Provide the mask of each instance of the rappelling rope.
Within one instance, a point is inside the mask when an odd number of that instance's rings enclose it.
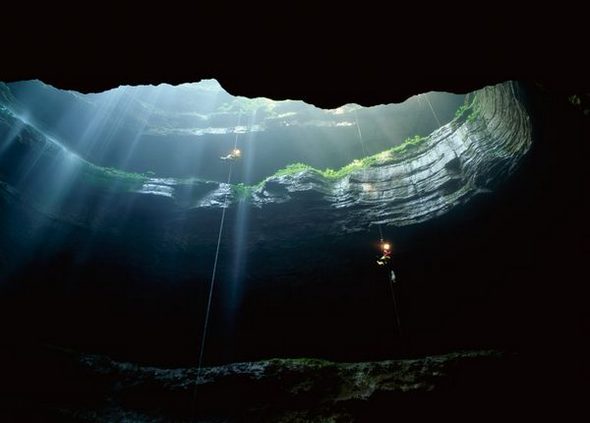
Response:
[[[394,280],[392,276],[393,269],[390,263],[387,267],[388,272],[387,276],[388,280],[388,285],[390,289],[391,299],[392,297],[393,312],[395,320],[396,326],[400,340],[402,336],[401,320],[399,314],[398,303],[395,296],[394,285]],[[382,228],[380,223],[377,224],[378,227],[380,239],[382,246],[385,242],[383,236]]]
[[[196,376],[195,381],[195,385],[193,393],[193,417],[196,410],[197,394],[198,385],[201,374],[202,367],[204,356],[208,326],[211,308],[218,262],[221,242],[228,200],[231,189],[230,183],[232,174],[233,160],[230,161],[226,185],[227,185],[227,190],[225,194],[219,228],[215,255],[210,284],[208,299],[205,315],[205,319],[203,329]],[[236,129],[233,150],[237,149],[237,144],[239,133],[238,128],[241,122],[241,109]]]
[[[394,282],[390,275],[392,271],[391,266],[387,266],[389,271],[387,275],[392,299],[393,309],[396,325],[400,339],[402,335],[401,323],[399,315],[398,304],[395,297]],[[359,142],[361,146],[362,150],[364,156],[367,156],[366,148],[365,147],[361,129],[358,120],[358,116],[356,110],[354,112],[355,117],[355,121],[358,133],[359,138]],[[384,241],[381,223],[377,223],[380,238],[380,242],[383,243]],[[440,126],[440,122],[436,116],[431,105],[431,109],[435,118]]]
[[[401,321],[399,315],[398,304],[395,297],[394,282],[391,276],[392,269],[390,265],[385,267],[389,268],[387,277],[391,295],[392,299],[393,311],[395,319],[396,327],[401,340],[402,334]],[[367,155],[362,133],[358,120],[357,110],[354,110],[355,120],[356,125],[358,133],[359,141],[364,157],[368,156]],[[380,241],[383,245],[384,241],[381,223],[377,223],[380,239]],[[427,98],[426,98],[433,114],[439,125],[442,126],[431,105]]]
[[[363,138],[360,126],[358,121],[358,117],[356,109],[354,110],[355,120],[356,126],[362,151],[363,155],[363,157],[366,157],[367,156],[367,152],[365,147]]]
[[[402,336],[402,332],[401,321],[399,314],[398,303],[395,296],[394,284],[394,280],[392,278],[392,270],[390,265],[386,268],[388,268],[388,273],[387,277],[391,295],[396,327],[400,338],[400,340]],[[364,158],[367,154],[361,129],[358,120],[357,110],[354,110],[355,119],[359,140]],[[443,126],[442,125],[435,112],[426,94],[425,93],[425,98],[428,104],[433,115],[439,126]],[[384,241],[383,234],[381,223],[377,223],[381,243],[385,242]]]
[[[439,127],[443,126],[442,125],[441,122],[437,116],[431,103],[429,99],[428,98],[428,93],[424,94],[424,98],[425,98],[434,117],[437,122]]]
[[[388,276],[390,291],[392,299],[394,316],[396,321],[397,326],[398,334],[401,340],[402,335],[402,331],[401,322],[399,314],[398,303],[395,296],[394,285],[394,281],[391,276],[391,272]],[[388,271],[392,272],[391,267]]]

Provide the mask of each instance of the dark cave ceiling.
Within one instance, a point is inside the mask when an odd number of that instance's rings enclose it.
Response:
[[[93,9],[60,11],[39,9],[10,13],[3,24],[5,37],[0,82],[37,78],[56,87],[92,93],[125,84],[177,83],[216,78],[232,95],[298,99],[326,108],[353,102],[369,105],[402,101],[408,96],[433,90],[464,93],[506,80],[521,80],[560,93],[589,92],[588,71],[581,44],[587,40],[581,20],[587,15],[570,10],[567,15],[554,8],[541,19],[537,10],[516,10],[493,5],[466,18],[452,11],[428,14],[389,13],[355,8],[330,16],[311,16],[284,3],[280,20],[235,13],[231,15],[201,10],[153,10],[151,19],[129,8],[106,14]],[[466,288],[492,286],[502,300],[481,309],[480,320],[474,319],[470,309],[457,313],[456,321],[468,322],[453,333],[461,341],[464,334],[478,334],[475,339],[494,338],[497,326],[508,331],[507,342],[523,343],[522,336],[547,341],[545,330],[559,313],[546,313],[556,302],[552,295],[569,296],[560,310],[564,322],[570,310],[583,310],[578,299],[588,298],[573,283],[582,261],[582,235],[577,225],[586,208],[565,206],[555,198],[579,198],[587,179],[570,175],[582,174],[584,155],[568,154],[581,146],[580,126],[559,102],[541,116],[554,119],[536,120],[545,124],[528,174],[513,181],[505,201],[496,201],[482,217],[452,226],[444,224],[428,230],[430,237],[420,243],[429,248],[400,262],[400,274],[413,290],[429,293],[427,301],[421,300],[422,308],[438,320],[431,307],[440,303],[440,293],[465,292]],[[306,321],[315,334],[301,339],[321,340],[332,327],[358,327],[341,322],[357,302],[356,291],[363,274],[348,275],[342,269],[323,285],[316,267],[310,267],[309,278],[300,278],[318,294]],[[128,303],[122,300],[113,313],[101,304],[96,306],[108,311],[116,336],[125,339],[134,321],[122,326],[116,317],[129,316]],[[147,301],[133,301],[139,308],[162,301],[157,282],[149,290],[139,274],[134,281]],[[98,277],[92,266],[84,270],[92,286],[102,286],[102,280],[121,273],[115,264]],[[145,346],[157,341],[168,355],[168,345],[148,334],[134,343],[139,353],[151,350]],[[187,277],[178,297],[170,294],[172,305],[177,298],[196,298],[195,287]],[[257,291],[248,298],[256,298],[256,304],[275,304],[275,291]],[[192,316],[194,304],[188,302],[170,319],[191,326],[184,312]],[[291,302],[293,313],[285,313],[286,328],[299,326],[298,301]],[[316,324],[330,303],[340,306],[324,327]],[[357,257],[355,263],[373,264],[370,252],[367,261],[354,245],[342,256]],[[3,306],[4,320],[14,319],[21,303],[7,299],[12,308]],[[45,323],[48,328],[67,327],[59,319],[69,319],[69,313],[64,312]],[[60,263],[50,263],[31,272],[54,274]],[[286,298],[296,298],[302,291],[287,274],[285,283],[295,286]],[[89,313],[88,325],[99,328],[103,323]],[[336,255],[329,263],[338,270],[342,257]],[[347,293],[348,302],[334,295],[335,289]],[[252,349],[239,352],[248,359],[255,357]],[[414,312],[418,327],[427,319]],[[540,110],[547,102],[542,97],[535,104]],[[333,252],[330,238],[322,251]],[[569,289],[554,290],[555,280]],[[108,344],[109,337],[88,342]],[[348,342],[348,332],[342,332],[340,340]],[[570,249],[544,247],[568,244]],[[271,337],[260,332],[260,343]],[[88,304],[96,304],[95,296],[88,296]],[[161,326],[166,337],[171,326]],[[437,248],[449,244],[461,249]],[[57,308],[44,298],[45,307]],[[154,326],[162,325],[155,315]],[[573,260],[574,266],[560,266]],[[439,289],[431,293],[425,287]],[[183,339],[182,328],[177,339]]]
[[[37,78],[56,87],[86,92],[95,92],[122,85],[194,82],[215,77],[231,94],[252,97],[263,96],[275,99],[300,99],[320,107],[335,107],[352,102],[364,105],[399,102],[412,95],[430,91],[467,92],[507,80],[527,80],[546,88],[562,92],[589,92],[587,61],[579,60],[585,38],[580,12],[553,7],[549,10],[510,7],[509,11],[498,6],[481,12],[453,6],[412,7],[397,11],[381,10],[367,6],[319,11],[292,4],[284,4],[278,11],[247,4],[229,8],[199,5],[190,8],[172,7],[152,9],[127,6],[91,8],[85,11],[53,5],[40,6],[32,10],[17,10],[13,6],[3,26],[7,39],[3,47],[4,62],[0,71],[2,82]]]

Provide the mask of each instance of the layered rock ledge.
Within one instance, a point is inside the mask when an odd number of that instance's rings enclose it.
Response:
[[[361,230],[374,223],[401,226],[423,222],[446,213],[455,206],[466,203],[475,196],[489,192],[507,179],[530,148],[532,140],[530,119],[519,95],[517,84],[509,82],[477,91],[471,115],[453,121],[430,134],[424,142],[414,149],[409,149],[390,163],[372,166],[354,171],[333,183],[311,169],[297,174],[271,178],[253,194],[253,205],[265,208],[272,204],[302,200],[311,205],[304,211],[313,220],[320,218],[316,210],[330,210],[330,221],[334,228],[346,232]]]
[[[423,222],[439,216],[479,195],[490,192],[510,176],[531,146],[532,134],[530,119],[522,100],[517,83],[508,82],[477,91],[470,112],[441,127],[416,146],[403,151],[393,157],[388,157],[386,152],[372,164],[352,171],[338,179],[325,177],[321,172],[311,169],[270,177],[257,186],[250,189],[245,199],[244,193],[225,183],[195,180],[183,181],[170,178],[127,178],[111,171],[105,172],[66,151],[55,141],[13,116],[4,107],[3,120],[5,124],[14,127],[26,126],[18,135],[19,148],[37,151],[29,161],[42,159],[49,155],[55,156],[51,166],[59,166],[61,171],[47,176],[66,180],[71,190],[67,200],[54,195],[45,203],[47,212],[53,216],[66,218],[84,226],[100,226],[117,227],[121,214],[135,213],[137,204],[143,205],[142,214],[147,209],[170,221],[204,219],[217,208],[237,209],[245,202],[251,206],[250,219],[260,232],[258,239],[270,239],[277,233],[277,227],[285,227],[286,222],[303,222],[329,233],[345,233],[362,231],[375,224],[402,226]],[[28,197],[43,206],[43,196],[52,195],[43,187],[28,187]],[[88,189],[88,183],[94,186],[114,188],[116,193]],[[84,195],[76,197],[76,188],[81,181]],[[58,181],[48,181],[49,185],[61,186]],[[10,177],[4,177],[6,183],[11,184]],[[272,222],[268,222],[268,215],[273,215]],[[202,238],[209,238],[204,232]]]

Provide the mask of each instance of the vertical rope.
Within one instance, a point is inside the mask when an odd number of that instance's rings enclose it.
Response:
[[[389,274],[387,276],[389,281],[389,285],[392,299],[394,315],[396,323],[396,325],[400,339],[401,339],[402,335],[402,331],[401,322],[399,315],[398,303],[396,299],[393,283],[393,281],[391,277],[391,268],[387,270],[389,270]]]
[[[240,125],[241,121],[242,110],[240,108],[240,111],[238,119],[238,123],[236,127],[236,129],[234,143],[233,149],[235,150],[237,146],[238,137],[239,133],[237,129]],[[228,182],[229,184],[229,180],[228,178]],[[231,171],[231,168],[230,169]]]
[[[354,110],[355,120],[355,121],[359,138],[359,142],[360,142],[363,155],[363,157],[366,157],[368,155],[365,147],[363,138],[360,126],[358,121],[358,117],[356,109]]]
[[[197,373],[195,379],[195,385],[193,393],[193,406],[192,408],[193,420],[196,412],[198,386],[201,375],[202,367],[204,356],[209,321],[217,269],[221,242],[224,225],[228,199],[231,191],[230,185],[233,165],[233,161],[230,161],[227,180],[226,184],[228,188],[225,194],[219,228],[214,261],[211,278],[207,305],[205,315],[205,319],[203,327],[202,336],[197,368]],[[236,130],[233,149],[236,150],[239,132]],[[240,125],[242,112],[240,111],[237,127]]]
[[[442,126],[441,122],[437,116],[429,99],[428,98],[428,93],[424,94],[424,98],[425,98],[434,117],[437,122],[438,126],[440,127]]]

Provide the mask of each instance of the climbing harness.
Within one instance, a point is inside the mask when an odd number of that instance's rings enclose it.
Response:
[[[221,155],[220,160],[227,160],[234,161],[240,158],[241,158],[241,151],[238,149],[234,147],[230,153],[226,156],[222,156]],[[236,132],[236,139],[238,135]]]
[[[381,266],[385,266],[389,261],[391,258],[391,245],[387,242],[385,242],[381,237],[380,246],[381,244],[382,256],[377,260],[377,264]]]
[[[234,159],[241,157],[241,153],[237,146],[239,132],[236,130],[232,152],[236,157],[230,160],[226,185],[228,188],[225,194],[223,203],[216,248],[211,278],[203,328],[199,355],[193,395],[193,418],[196,411],[198,385],[201,374],[204,357],[209,320],[216,277],[220,249],[229,195],[231,191],[229,188],[231,180]],[[240,125],[242,113],[240,109],[238,120],[238,126]]]

